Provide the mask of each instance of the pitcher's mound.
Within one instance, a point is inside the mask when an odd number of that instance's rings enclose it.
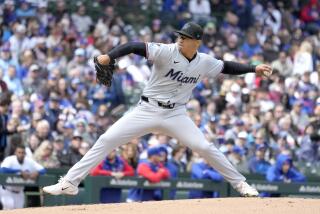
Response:
[[[15,214],[67,214],[71,213],[88,214],[99,214],[103,213],[110,214],[198,214],[213,214],[217,213],[222,214],[288,214],[320,214],[320,199],[281,198],[219,198],[217,199],[208,199],[184,200],[168,201],[154,202],[132,203],[110,204],[109,205],[103,204],[91,205],[69,206],[30,208],[9,211],[8,213]]]

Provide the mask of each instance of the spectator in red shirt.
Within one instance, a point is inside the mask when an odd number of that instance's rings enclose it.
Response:
[[[312,33],[315,33],[319,31],[320,27],[320,4],[318,0],[310,0],[309,3],[304,6],[301,10],[300,16],[307,26],[307,30]]]
[[[124,160],[118,155],[117,156],[116,151],[113,151],[96,167],[92,170],[90,174],[93,176],[100,176],[98,175],[107,176],[112,176],[116,178],[116,179],[120,179],[124,177],[125,176],[133,176],[134,174],[134,169]],[[100,201],[103,203],[117,203],[121,202],[121,189],[119,188],[102,188],[101,190],[100,197]]]
[[[140,163],[137,168],[137,173],[138,175],[143,177],[152,183],[156,183],[169,178],[170,174],[167,168],[165,168],[161,162],[161,151],[159,147],[153,147],[148,149],[147,153],[149,158],[145,161]],[[163,196],[162,191],[158,189],[152,189],[154,190],[147,189],[149,190],[139,190],[138,193],[139,201],[161,200],[162,200]]]

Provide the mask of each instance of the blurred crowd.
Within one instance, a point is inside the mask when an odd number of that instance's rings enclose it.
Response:
[[[172,32],[191,19],[204,27],[203,43],[199,51],[207,53],[217,58],[255,65],[262,63],[271,64],[274,72],[269,80],[251,73],[241,76],[222,75],[215,79],[204,79],[194,90],[192,99],[187,104],[188,113],[210,142],[221,150],[241,173],[260,173],[270,180],[295,181],[293,177],[288,179],[283,172],[276,179],[270,170],[283,170],[282,165],[288,165],[296,173],[294,166],[306,167],[311,173],[320,175],[320,14],[320,4],[318,0],[292,1],[236,0],[205,0],[121,1],[95,0],[88,3],[99,8],[100,16],[94,19],[88,11],[87,1],[77,1],[75,9],[70,7],[67,1],[0,0],[1,27],[0,32],[0,161],[13,154],[18,144],[26,145],[26,155],[47,168],[69,167],[78,162],[102,133],[137,102],[150,74],[151,63],[136,54],[118,59],[112,85],[109,89],[96,83],[93,56],[105,53],[117,45],[132,41],[175,43],[176,35]],[[221,180],[221,176],[211,173],[211,169],[201,157],[181,145],[177,140],[157,132],[134,140],[116,151],[120,158],[143,176],[144,166],[138,167],[139,162],[159,153],[150,148],[164,148],[165,160],[176,166],[175,172],[169,170],[171,174],[191,171],[194,178],[205,178]],[[139,6],[141,16],[146,11],[153,11],[149,26],[136,23],[134,15],[119,13],[118,6],[128,7]],[[160,178],[168,178],[168,173],[162,169]],[[103,163],[100,167],[118,170]],[[202,168],[201,175],[195,173]],[[298,176],[299,181],[306,179]]]

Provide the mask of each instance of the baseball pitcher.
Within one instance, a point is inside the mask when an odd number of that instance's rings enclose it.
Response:
[[[81,160],[70,169],[65,177],[61,178],[57,184],[42,188],[45,192],[55,195],[66,194],[75,196],[78,192],[78,186],[81,180],[85,178],[91,169],[101,162],[107,153],[137,137],[153,132],[160,132],[177,139],[182,143],[198,153],[215,169],[243,196],[258,196],[258,191],[245,182],[245,177],[241,175],[217,148],[206,140],[203,134],[187,115],[186,105],[195,86],[205,77],[215,77],[219,74],[239,75],[251,72],[261,75],[268,76],[273,72],[270,66],[263,64],[256,66],[251,66],[228,61],[223,61],[197,51],[201,43],[203,31],[199,25],[189,22],[183,26],[181,30],[177,31],[178,39],[176,43],[170,44],[131,42],[118,46],[106,54],[94,58],[97,72],[97,78],[100,83],[107,86],[111,85],[115,59],[133,53],[144,57],[153,62],[152,73],[139,102],[135,108],[126,114],[109,128],[97,141]]]

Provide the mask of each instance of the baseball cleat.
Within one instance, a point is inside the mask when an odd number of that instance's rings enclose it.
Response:
[[[79,191],[78,187],[74,185],[68,181],[61,177],[58,182],[57,184],[49,186],[44,187],[43,190],[43,191],[52,195],[63,195],[61,194],[68,195],[77,195]]]
[[[247,182],[243,181],[239,183],[235,188],[240,194],[243,197],[255,197],[259,196],[259,194],[257,190],[251,186],[247,183]]]

